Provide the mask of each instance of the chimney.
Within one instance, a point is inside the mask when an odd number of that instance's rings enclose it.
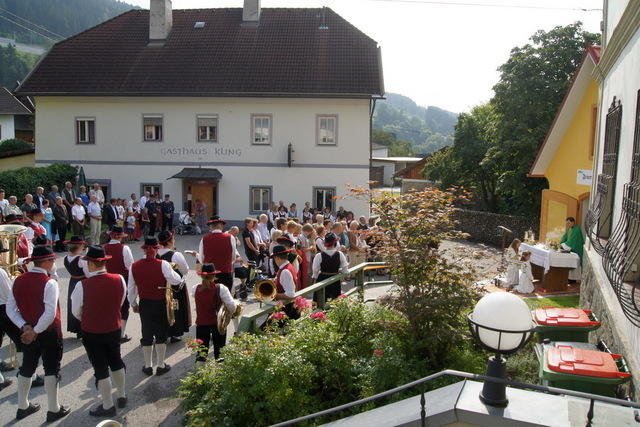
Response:
[[[261,11],[260,0],[244,0],[243,15],[243,22],[248,22],[259,23]]]
[[[158,44],[162,45],[167,38],[172,28],[172,7],[171,0],[150,0],[150,15],[149,38],[150,43]]]

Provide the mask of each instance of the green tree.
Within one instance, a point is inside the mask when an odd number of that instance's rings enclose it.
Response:
[[[372,137],[374,143],[380,144],[389,147],[389,156],[394,157],[412,157],[416,155],[413,149],[411,142],[396,139],[395,134],[382,130],[373,130]]]
[[[12,91],[17,81],[21,80],[24,78],[31,68],[24,59],[18,54],[13,46],[10,45],[6,47],[0,47],[0,85],[8,88]]]

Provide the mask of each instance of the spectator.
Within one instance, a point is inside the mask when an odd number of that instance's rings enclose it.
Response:
[[[97,245],[100,243],[100,239],[102,216],[102,211],[98,202],[95,194],[90,196],[90,202],[87,208],[87,214],[90,220],[90,237],[92,245]]]
[[[80,197],[84,206],[87,207],[90,201],[89,195],[87,194],[86,187],[84,186],[80,186],[79,191],[78,197]]]
[[[116,224],[118,220],[118,213],[116,203],[116,199],[112,198],[109,203],[104,209],[103,216],[107,225],[110,231]],[[96,242],[92,244],[97,244]]]
[[[53,209],[54,221],[54,228],[57,235],[57,239],[54,250],[57,252],[61,252],[65,250],[64,243],[66,236],[69,219],[68,212],[61,196],[57,196],[55,200],[55,205]]]
[[[300,218],[299,213],[297,210],[297,205],[294,203],[293,202],[290,206],[290,208],[288,214],[288,218],[295,220],[300,221]]]
[[[150,200],[150,192],[146,191],[143,196],[141,196],[139,205],[141,209],[145,207],[146,207],[146,203]]]
[[[268,225],[268,216],[265,214],[261,214],[259,217],[259,222],[257,228],[258,231],[260,235],[262,241],[267,244],[270,243],[270,233]]]
[[[117,219],[116,224],[121,227],[125,228],[125,212],[126,212],[124,199],[118,199],[116,201]]]
[[[195,202],[195,208],[196,224],[199,229],[204,233],[207,229],[207,218],[208,220],[207,211],[207,206],[205,202],[198,198]]]
[[[21,210],[17,205],[17,197],[15,196],[10,196],[8,199],[8,203],[5,208],[3,213],[4,217],[6,217],[11,214],[16,215],[22,215],[22,211]]]
[[[49,199],[50,206],[55,207],[56,203],[56,197],[60,197],[61,195],[58,190],[58,186],[57,185],[53,185],[50,187],[51,191],[47,196],[48,201]]]
[[[55,233],[53,230],[53,223],[54,219],[53,212],[49,204],[48,199],[44,198],[42,202],[43,207],[41,209],[44,214],[42,225],[45,227],[47,239],[51,242],[55,242]]]
[[[29,215],[31,214],[33,210],[37,208],[37,206],[33,201],[33,197],[30,193],[25,195],[25,201],[24,203],[20,208],[24,215]]]
[[[283,207],[284,212],[287,213],[288,211],[283,200],[280,200],[279,202],[278,211],[281,211]]]
[[[148,235],[152,236],[156,234],[157,228],[157,216],[159,205],[157,201],[157,197],[154,193],[146,203],[144,208],[146,208],[149,221],[149,226]]]
[[[5,199],[5,191],[4,189],[0,189],[0,223],[2,222],[4,215],[4,211],[7,206],[9,203],[7,199]]]
[[[98,206],[103,207],[105,201],[105,197],[103,192],[99,184],[98,183],[94,183],[92,188],[89,193],[89,196],[94,195],[96,198],[96,202],[100,205]]]
[[[368,230],[369,228],[367,221],[365,216],[360,216],[358,220],[358,230]]]
[[[36,189],[36,193],[34,197],[34,202],[38,208],[43,209],[43,201],[46,200],[46,196],[44,194],[44,188],[42,187],[37,187]]]
[[[253,233],[252,232],[255,222],[255,218],[246,218],[244,221],[245,228],[242,232],[242,238],[246,257],[250,261],[258,262],[260,252]]]
[[[65,187],[62,192],[63,202],[68,211],[70,211],[75,203],[76,198],[76,194],[71,182],[67,181],[66,183],[65,181]]]
[[[127,209],[130,210],[133,208],[133,204],[136,200],[137,202],[137,197],[135,193],[131,193],[130,198],[127,202]]]
[[[164,200],[161,204],[162,218],[162,231],[166,230],[173,231],[173,221],[174,213],[175,209],[173,201],[170,200],[170,195],[165,193]]]
[[[74,204],[71,209],[71,230],[73,235],[84,236],[85,218],[86,214],[81,197],[77,197]]]
[[[366,261],[366,244],[361,240],[360,236],[360,232],[358,229],[358,224],[356,221],[352,221],[349,226],[349,230],[348,234],[349,240],[349,249],[348,254],[349,262],[349,266],[352,267]]]

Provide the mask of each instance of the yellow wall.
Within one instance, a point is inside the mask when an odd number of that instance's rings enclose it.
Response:
[[[589,85],[572,121],[565,134],[545,174],[549,182],[549,189],[561,192],[577,199],[580,195],[590,191],[590,185],[577,185],[577,169],[592,170],[592,159],[591,155],[593,131],[593,119],[592,108],[598,103],[598,87],[596,81],[592,79]]]
[[[0,172],[19,168],[24,167],[35,167],[35,156],[32,152],[31,154],[27,154],[5,158],[0,158]]]

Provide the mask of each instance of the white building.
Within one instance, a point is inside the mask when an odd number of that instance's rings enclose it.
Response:
[[[17,98],[6,88],[0,86],[0,140],[19,138],[32,142],[33,140],[33,134],[30,121],[31,120],[32,112],[25,104]]]
[[[379,48],[375,42],[329,9],[261,9],[259,0],[246,0],[243,9],[171,10],[171,0],[151,0],[151,11],[132,10],[55,45],[18,89],[19,94],[34,96],[36,108],[37,165],[65,162],[84,167],[88,181],[103,184],[112,196],[124,197],[144,191],[169,194],[187,210],[196,199],[204,199],[210,212],[235,221],[268,209],[270,201],[335,207],[336,199],[347,194],[346,184],[366,186],[369,178],[370,128],[372,105],[384,93]],[[343,199],[338,204],[361,215],[368,213],[368,205],[362,201]]]
[[[640,199],[640,0],[605,1],[603,47],[601,60],[594,70],[594,74],[600,83],[600,95],[598,141],[594,159],[594,179],[590,209],[585,222],[588,236],[583,259],[583,279],[581,287],[581,305],[592,310],[599,315],[604,324],[597,332],[597,337],[604,339],[614,352],[623,354],[631,365],[630,369],[636,377],[640,374],[640,278],[638,267],[640,263],[640,215],[638,210]],[[640,382],[636,378],[633,387],[636,399],[640,396]]]

